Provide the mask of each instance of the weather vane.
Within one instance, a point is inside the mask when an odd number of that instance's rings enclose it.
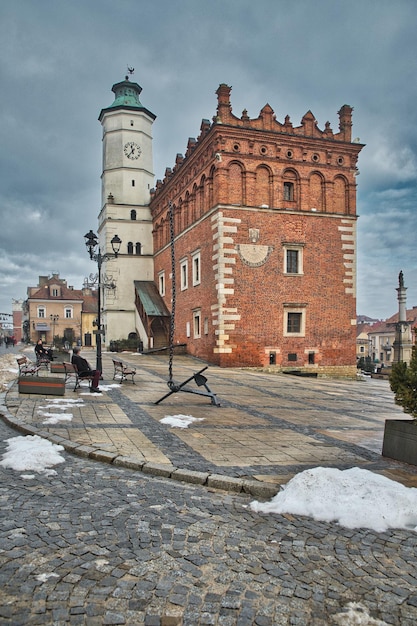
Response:
[[[133,74],[135,70],[133,67],[131,67],[127,66],[128,75],[125,77],[127,81],[128,79],[129,81],[129,75],[133,75]]]

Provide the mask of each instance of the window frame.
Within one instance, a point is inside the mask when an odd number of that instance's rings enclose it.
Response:
[[[202,322],[201,315],[201,308],[193,310],[193,339],[197,339],[201,338],[202,334],[202,330],[201,323]]]
[[[306,325],[306,307],[299,305],[288,305],[284,307],[283,324],[283,337],[305,337]],[[300,322],[298,331],[289,330],[289,318],[291,315],[295,315],[299,316]]]
[[[201,257],[200,250],[192,255],[192,286],[196,286],[201,284]]]
[[[304,244],[290,243],[285,242],[283,245],[283,274],[293,276],[304,275]],[[289,261],[288,257],[291,252],[297,252],[297,272],[289,271]]]
[[[165,296],[166,283],[165,276],[165,271],[163,271],[158,274],[158,286],[159,292],[161,296]]]
[[[180,285],[181,291],[188,289],[188,259],[182,259],[180,262]]]
[[[283,201],[286,202],[294,202],[295,196],[295,186],[294,182],[290,181],[284,181],[283,184]]]

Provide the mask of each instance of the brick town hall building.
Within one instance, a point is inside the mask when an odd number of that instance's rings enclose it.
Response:
[[[117,233],[123,242],[119,257],[107,261],[106,272],[116,280],[117,290],[103,292],[103,314],[106,342],[136,335],[146,348],[167,346],[172,298],[171,236],[169,206],[173,213],[176,286],[175,343],[186,343],[188,353],[218,366],[274,366],[285,369],[307,368],[320,373],[348,375],[356,373],[356,187],[357,159],[363,145],[351,141],[352,108],[345,104],[339,111],[339,132],[333,132],[328,121],[322,131],[309,110],[295,127],[288,116],[280,124],[268,103],[253,120],[245,109],[240,117],[233,115],[230,100],[231,88],[222,83],[217,90],[218,106],[212,121],[202,120],[198,139],[189,139],[185,156],[178,153],[174,167],[166,170],[164,180],[153,184],[152,125],[156,117],[140,103],[141,86],[127,79],[113,86],[114,103],[99,114],[103,129],[102,205],[98,228],[101,252],[111,252],[110,240]]]

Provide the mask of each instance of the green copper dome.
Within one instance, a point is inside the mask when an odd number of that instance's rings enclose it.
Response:
[[[143,108],[139,98],[142,88],[136,83],[132,83],[127,79],[123,81],[112,86],[112,90],[115,95],[115,99],[109,108],[124,106],[132,107]]]
[[[155,115],[143,106],[139,99],[139,96],[142,90],[141,86],[134,82],[130,82],[128,76],[126,76],[124,81],[114,84],[112,90],[115,95],[115,100],[109,107],[102,109],[98,118],[101,123],[107,111],[113,114],[115,110],[132,109],[140,110],[152,120],[156,120],[156,115]]]

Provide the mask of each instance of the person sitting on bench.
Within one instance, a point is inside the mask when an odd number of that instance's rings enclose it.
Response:
[[[41,339],[39,339],[35,347],[35,352],[37,360],[44,359],[48,359],[49,361],[53,361],[54,359],[52,349],[48,348],[45,347]]]
[[[92,370],[87,360],[80,356],[80,349],[77,345],[73,349],[73,355],[71,359],[71,363],[76,366],[78,373],[79,377],[82,378],[89,377],[93,376],[91,391],[94,393],[101,393],[101,391],[98,387],[101,374],[99,370]]]

